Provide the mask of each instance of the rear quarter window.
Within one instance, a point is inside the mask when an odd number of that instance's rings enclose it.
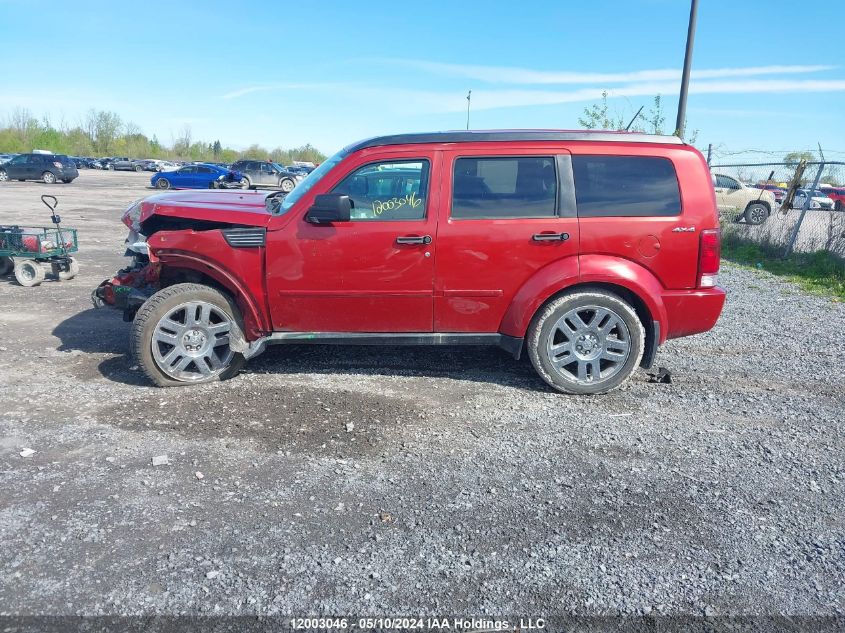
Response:
[[[675,216],[681,213],[680,190],[673,163],[668,159],[660,157],[577,155],[572,157],[577,208],[579,217],[618,217]]]

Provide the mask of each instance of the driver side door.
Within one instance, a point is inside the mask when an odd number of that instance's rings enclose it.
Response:
[[[298,214],[284,228],[267,234],[267,289],[274,330],[281,331],[350,333],[433,332],[433,280],[439,202],[440,156],[434,149],[410,153],[393,150],[350,159],[337,177],[313,193],[334,193],[349,196],[353,204],[350,220],[321,224],[308,222],[306,206],[296,206],[290,212]]]

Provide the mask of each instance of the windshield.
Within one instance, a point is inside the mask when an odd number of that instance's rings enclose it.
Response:
[[[281,204],[278,212],[281,214],[286,212],[314,186],[327,173],[336,165],[344,159],[347,155],[346,150],[341,150],[322,163],[302,180],[284,199]]]

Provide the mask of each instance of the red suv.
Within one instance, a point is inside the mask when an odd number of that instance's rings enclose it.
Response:
[[[625,382],[638,366],[650,367],[659,345],[666,340],[712,329],[723,307],[726,293],[716,285],[720,251],[719,224],[709,170],[700,152],[676,138],[628,133],[536,130],[410,134],[374,138],[348,146],[323,163],[289,194],[211,191],[158,194],[134,203],[125,213],[133,264],[96,288],[93,300],[121,308],[132,322],[131,347],[137,362],[155,384],[166,387],[233,377],[246,360],[262,352],[267,344],[313,343],[413,345],[499,345],[517,358],[526,351],[540,376],[557,391],[586,394],[607,392]]]

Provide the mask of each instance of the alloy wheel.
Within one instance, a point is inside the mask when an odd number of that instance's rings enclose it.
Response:
[[[222,373],[230,364],[234,355],[229,343],[232,326],[231,318],[220,308],[210,303],[202,301],[192,301],[177,306],[168,312],[156,325],[151,341],[153,357],[157,366],[168,376],[178,381],[187,382],[202,380]]]
[[[565,379],[582,385],[592,384],[612,378],[623,368],[631,352],[631,337],[628,327],[622,317],[610,309],[594,305],[588,305],[573,309],[565,313],[555,324],[548,339],[546,353],[553,368]]]

